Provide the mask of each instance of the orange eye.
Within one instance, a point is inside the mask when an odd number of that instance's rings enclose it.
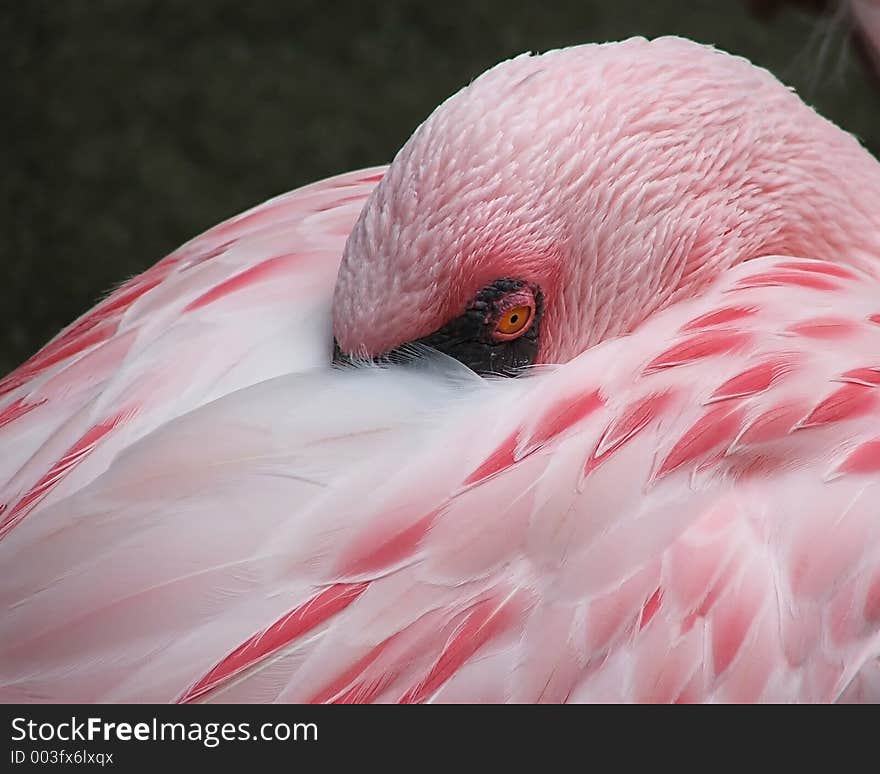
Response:
[[[513,336],[523,331],[529,323],[532,315],[532,310],[530,306],[523,305],[512,308],[506,311],[498,321],[496,328],[497,333],[506,336]]]

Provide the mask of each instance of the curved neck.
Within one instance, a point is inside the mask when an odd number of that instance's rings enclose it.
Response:
[[[662,139],[649,142],[644,151],[665,160],[625,188],[609,181],[609,205],[618,228],[608,233],[597,232],[592,223],[582,225],[572,242],[573,255],[561,265],[557,308],[548,308],[549,329],[564,332],[547,342],[542,361],[561,362],[605,339],[630,332],[645,319],[679,299],[694,295],[733,265],[758,257],[775,254],[832,260],[875,273],[880,266],[880,165],[854,138],[819,116],[788,92],[780,99],[786,109],[750,116],[748,125],[714,124],[696,125],[690,137],[676,139],[675,148],[663,147]],[[579,309],[579,327],[570,325],[572,309]]]

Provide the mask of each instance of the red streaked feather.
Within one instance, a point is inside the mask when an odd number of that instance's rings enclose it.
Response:
[[[847,383],[822,401],[797,425],[795,429],[809,428],[816,427],[861,416],[868,412],[876,403],[876,391],[871,387],[856,383]]]
[[[76,336],[64,336],[50,343],[0,382],[0,395],[7,393],[26,383],[50,367],[64,360],[74,357],[89,348],[107,341],[117,332],[118,321],[103,321],[91,326],[87,326]]]
[[[768,390],[779,378],[791,371],[793,366],[791,358],[779,357],[758,364],[727,380],[712,393],[706,403],[710,403],[737,398],[752,396]]]
[[[316,208],[316,212],[325,212],[353,203],[363,201],[363,196],[359,194],[358,195],[348,196],[343,196],[326,204]]]
[[[857,474],[880,473],[880,437],[862,444],[849,454],[838,468],[836,472],[847,474]]]
[[[731,408],[729,404],[721,404],[709,410],[696,422],[691,426],[673,447],[662,462],[654,476],[655,480],[687,463],[694,463],[722,445],[732,442],[743,425],[744,411],[742,407]]]
[[[227,252],[236,242],[236,239],[230,239],[210,249],[200,253],[189,259],[184,270],[190,269],[194,266],[200,265],[220,256]]]
[[[159,264],[127,282],[62,332],[14,371],[0,381],[0,396],[24,384],[50,367],[112,337],[118,329],[118,319],[109,319],[126,309],[138,299],[159,284],[171,269],[171,265],[165,266]]]
[[[521,432],[517,430],[507,437],[464,481],[464,485],[468,486],[487,479],[512,466],[516,461],[515,454]]]
[[[379,692],[390,682],[391,676],[384,673],[381,677],[370,681],[365,681],[357,683],[337,695],[332,701],[326,702],[310,701],[311,704],[323,703],[342,704],[371,704]]]
[[[533,431],[526,445],[524,456],[542,447],[581,421],[605,404],[597,388],[573,398],[568,398],[558,401],[545,412],[537,422]]]
[[[262,631],[254,635],[230,653],[204,676],[197,681],[178,699],[178,703],[187,703],[197,700],[238,674],[253,666],[349,606],[369,587],[368,583],[343,583],[330,586],[279,619]]]
[[[710,330],[691,337],[673,346],[651,360],[644,369],[642,374],[646,375],[661,369],[684,365],[711,356],[728,353],[746,344],[750,339],[749,334],[741,331],[731,331],[723,330]]]
[[[778,269],[811,272],[846,279],[855,279],[856,275],[850,270],[844,266],[823,261],[801,261],[794,260],[790,261],[784,261],[777,264]]]
[[[671,397],[670,390],[659,393],[653,393],[635,402],[626,408],[616,420],[608,425],[599,442],[595,451],[588,459],[584,469],[584,475],[588,475],[605,460],[656,418],[668,404]]]
[[[27,402],[24,398],[19,398],[11,403],[4,409],[0,413],[0,428],[8,424],[25,415],[34,409],[47,402],[47,398],[31,403]]]
[[[125,283],[121,286],[106,299],[83,317],[83,321],[93,319],[101,320],[106,319],[110,315],[128,308],[137,300],[161,283],[173,268],[174,264],[170,262],[156,265]]]
[[[347,552],[340,562],[340,575],[345,576],[356,576],[368,573],[375,573],[395,564],[412,555],[442,509],[437,508],[399,531],[379,538],[371,534],[364,540],[358,541],[355,547]]]
[[[762,287],[770,287],[791,285],[816,290],[830,291],[840,289],[839,284],[820,274],[797,271],[771,271],[744,277],[736,283],[735,289],[750,289]]]
[[[652,620],[660,608],[663,596],[663,589],[658,587],[649,599],[645,603],[643,607],[639,627],[640,630],[644,629]]]
[[[510,623],[506,603],[499,604],[496,599],[486,599],[474,605],[449,639],[428,675],[401,698],[401,703],[421,703],[427,700],[467,661],[488,641],[499,634]]]
[[[849,382],[871,387],[880,386],[880,369],[873,367],[864,367],[850,370],[842,374],[839,378],[840,381]]]
[[[393,678],[392,674],[385,673],[382,678],[369,682],[354,682],[386,649],[396,637],[392,636],[375,647],[305,703],[310,704],[341,703],[352,703],[356,698],[356,703],[366,703]]]
[[[837,339],[853,334],[858,330],[858,326],[851,320],[839,317],[827,316],[801,321],[787,328],[788,333],[819,339]]]
[[[758,311],[758,307],[740,307],[735,306],[724,308],[698,316],[689,322],[681,328],[681,332],[688,332],[721,325],[748,317],[753,315]]]
[[[765,443],[783,438],[791,432],[804,414],[804,407],[799,404],[785,403],[767,410],[748,422],[742,432],[736,440],[735,446],[739,447],[751,444]]]
[[[185,308],[185,312],[193,311],[202,308],[230,294],[271,278],[276,275],[285,273],[302,260],[299,255],[294,254],[274,257],[266,260],[218,284],[189,303]]]
[[[0,522],[0,539],[6,534],[30,512],[34,506],[38,503],[86,457],[110,432],[133,416],[134,410],[120,412],[108,419],[93,426],[79,438],[34,486],[19,499]]]

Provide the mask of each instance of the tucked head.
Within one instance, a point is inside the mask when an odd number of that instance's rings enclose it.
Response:
[[[603,339],[630,331],[650,314],[710,281],[727,265],[766,253],[786,252],[827,257],[833,249],[857,256],[870,247],[865,224],[877,221],[880,174],[874,161],[853,139],[818,116],[769,74],[740,59],[679,38],[574,47],[537,56],[521,56],[495,67],[441,105],[412,135],[369,200],[345,246],[334,297],[333,325],[338,354],[379,358],[413,342],[430,345],[482,373],[511,373],[528,364],[566,361]],[[874,192],[866,198],[861,181],[867,174]]]

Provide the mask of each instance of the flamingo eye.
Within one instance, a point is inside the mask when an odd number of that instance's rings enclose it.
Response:
[[[504,312],[496,324],[496,333],[501,337],[505,338],[517,336],[527,328],[532,316],[532,307],[525,305],[520,305],[512,308]]]
[[[516,376],[525,368],[536,363],[540,341],[540,327],[544,305],[543,294],[539,286],[515,278],[499,278],[478,291],[463,313],[430,334],[371,358],[378,363],[406,363],[414,360],[412,345],[421,345],[453,358],[480,375]],[[350,365],[353,359],[334,344],[334,362]]]

